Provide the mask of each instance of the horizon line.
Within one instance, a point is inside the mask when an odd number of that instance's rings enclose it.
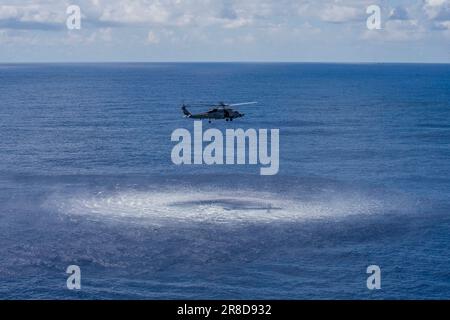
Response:
[[[201,60],[195,60],[191,61],[187,60],[173,61],[139,61],[114,60],[110,61],[18,61],[14,62],[10,61],[0,61],[0,65],[17,64],[190,64],[200,64],[215,63],[230,64],[234,63],[239,64],[450,64],[450,62],[444,62],[440,61],[436,62],[422,61],[413,61],[409,62],[405,61],[300,61],[292,60],[286,61],[272,60],[262,61],[254,60],[256,61],[246,60],[219,60],[215,61]]]

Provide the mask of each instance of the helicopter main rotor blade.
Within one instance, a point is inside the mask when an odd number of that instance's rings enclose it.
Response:
[[[188,104],[192,107],[211,107],[216,105],[213,103],[194,103],[192,104]]]
[[[236,106],[249,105],[257,104],[259,102],[244,102],[246,103],[243,103],[231,104],[227,106],[232,106],[232,107]]]

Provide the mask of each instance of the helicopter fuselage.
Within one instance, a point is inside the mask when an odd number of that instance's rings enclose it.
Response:
[[[244,116],[244,114],[239,113],[239,112],[232,109],[226,108],[220,108],[215,109],[211,109],[210,111],[203,113],[193,114],[187,115],[188,118],[197,119],[217,120],[224,119],[227,121],[231,121],[234,119],[239,118]]]

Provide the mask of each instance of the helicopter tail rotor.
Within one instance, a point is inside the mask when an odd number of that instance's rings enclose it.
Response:
[[[184,104],[183,104],[181,109],[182,109],[184,115],[189,118],[189,117],[193,116],[192,115],[187,108],[188,107]]]

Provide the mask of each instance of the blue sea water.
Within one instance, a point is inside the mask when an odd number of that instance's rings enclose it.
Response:
[[[416,64],[187,64],[2,64],[0,68],[0,298],[5,299],[323,299],[450,299],[450,65]],[[203,123],[204,128],[280,128],[280,173],[275,176],[259,176],[259,166],[174,166],[171,161],[171,132],[178,128],[193,129],[193,122],[182,117],[179,107],[182,102],[239,102],[259,100],[259,105],[239,107],[247,116],[231,123],[223,122]],[[366,286],[366,267],[377,264],[381,268],[382,290],[369,291]],[[66,268],[70,265],[80,265],[82,288],[79,292],[66,289]]]

